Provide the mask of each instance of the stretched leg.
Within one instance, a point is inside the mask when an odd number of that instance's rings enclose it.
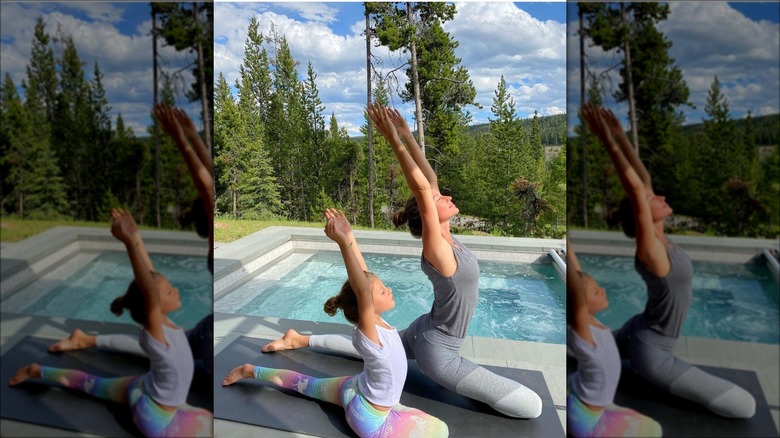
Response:
[[[567,432],[575,437],[662,437],[662,428],[658,422],[633,410],[614,405],[610,405],[599,412],[593,411],[586,406],[572,393],[567,398]]]
[[[55,353],[88,348],[96,347],[96,336],[89,335],[78,328],[74,329],[69,337],[61,340],[48,347],[48,352]]]
[[[749,392],[729,381],[712,375],[674,356],[672,352],[677,339],[661,335],[649,329],[644,329],[636,333],[630,349],[632,367],[639,375],[653,384],[675,395],[702,405],[718,415],[729,418],[751,418],[755,413],[755,399]]]
[[[461,340],[432,329],[417,334],[412,347],[418,364],[422,372],[436,382],[449,389],[467,397],[486,403],[499,412],[509,416],[521,418],[535,418],[542,414],[542,399],[533,391],[520,383],[493,373],[460,356],[459,351]],[[414,336],[411,332],[411,325],[404,337]]]
[[[223,386],[227,386],[244,379],[253,378],[266,381],[283,388],[294,390],[305,396],[343,406],[340,394],[343,383],[352,376],[325,378],[317,378],[293,371],[261,367],[249,364],[245,364],[232,370],[223,381]]]
[[[362,358],[352,344],[351,337],[346,335],[302,335],[293,329],[289,329],[282,338],[275,340],[261,348],[261,351],[266,353],[308,347],[312,347],[324,349],[352,356],[361,360]]]
[[[187,332],[188,341],[193,354],[194,359],[201,359],[208,372],[213,375],[213,313],[205,317],[191,330]]]
[[[103,399],[125,404],[128,387],[138,376],[110,378],[99,377],[82,371],[47,367],[36,364],[31,364],[17,370],[9,382],[9,386],[14,386],[31,378],[35,378],[60,384],[69,388],[79,390],[87,394]]]
[[[349,378],[341,385],[341,401],[345,411],[347,423],[362,438],[385,438],[389,436],[403,438],[407,437],[434,438],[448,437],[448,428],[444,422],[418,409],[411,408],[398,404],[385,411],[379,410],[372,406],[358,390],[356,378]]]
[[[151,437],[208,437],[213,436],[213,415],[207,410],[190,406],[185,404],[174,410],[164,409],[159,405],[144,391],[143,376],[132,382],[128,388],[127,403],[131,406],[133,421],[144,436]]]

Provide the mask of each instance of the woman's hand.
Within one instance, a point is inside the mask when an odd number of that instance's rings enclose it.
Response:
[[[332,240],[340,245],[351,245],[353,238],[353,233],[350,225],[344,214],[338,210],[329,208],[325,210],[325,214],[327,222],[325,228],[326,235]]]
[[[612,142],[612,137],[610,127],[606,119],[606,111],[592,104],[586,104],[581,108],[581,113],[590,130],[607,146]]]
[[[392,139],[394,138],[398,139],[398,134],[390,116],[390,112],[387,108],[377,104],[369,104],[366,110],[373,123],[382,135],[393,144]]]
[[[137,225],[128,211],[116,208],[111,211],[113,224],[112,222],[111,234],[120,241],[126,244],[130,244],[138,233]]]
[[[386,110],[391,121],[396,131],[401,137],[410,136],[412,135],[410,128],[403,117],[397,109],[393,108],[392,109],[388,108]]]
[[[178,145],[183,142],[185,137],[183,128],[179,121],[179,117],[177,115],[177,110],[164,104],[156,104],[153,109],[153,113],[163,129]],[[189,119],[185,113],[185,117],[189,122]]]

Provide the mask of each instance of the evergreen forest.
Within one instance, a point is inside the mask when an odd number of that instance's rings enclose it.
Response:
[[[777,238],[780,234],[780,114],[755,117],[749,112],[745,118],[734,120],[718,77],[714,75],[705,102],[690,102],[688,87],[679,68],[668,54],[672,44],[656,27],[669,16],[669,5],[650,3],[615,4],[595,3],[579,3],[578,10],[582,30],[580,37],[606,51],[617,50],[622,61],[612,68],[619,69],[620,81],[618,89],[610,96],[604,92],[601,80],[604,72],[583,62],[582,101],[601,104],[609,97],[620,103],[628,104],[629,126],[624,127],[638,149],[640,157],[652,177],[656,193],[665,196],[674,213],[673,219],[666,222],[672,231],[708,235]],[[569,163],[567,220],[571,226],[601,229],[610,228],[610,214],[616,210],[623,196],[623,191],[605,149],[581,122],[568,140]],[[702,107],[706,114],[701,122],[683,126],[682,107]]]
[[[387,105],[396,92],[403,102],[415,103],[415,117],[409,123],[437,173],[441,190],[451,195],[461,211],[455,227],[499,235],[560,238],[565,235],[566,182],[565,115],[519,119],[503,76],[495,87],[489,125],[472,126],[468,108],[474,105],[476,93],[467,68],[454,53],[458,43],[441,26],[455,15],[455,5],[440,3],[365,3],[367,45],[366,92],[369,101]],[[319,97],[316,72],[309,61],[294,59],[285,36],[273,32],[263,34],[255,17],[250,17],[239,78],[231,85],[219,71],[215,89],[214,118],[214,149],[217,216],[251,219],[280,218],[318,222],[325,207],[341,208],[353,224],[377,228],[391,228],[392,213],[403,206],[410,193],[389,146],[365,118],[361,136],[351,139],[334,114],[324,107]],[[402,89],[392,89],[389,78],[377,73],[369,48],[382,45],[407,56],[406,75],[410,79]]]
[[[25,79],[17,85],[7,73],[3,79],[0,97],[0,177],[0,211],[5,218],[106,221],[113,206],[130,210],[140,225],[180,229],[180,219],[189,209],[197,195],[186,165],[172,141],[156,125],[151,113],[154,102],[149,102],[148,136],[137,137],[119,113],[114,120],[104,86],[106,80],[98,62],[85,66],[72,37],[47,28],[41,17],[36,24]],[[154,70],[160,88],[154,99],[172,106],[178,105],[173,84],[181,75],[192,75],[192,87],[184,92],[183,98],[199,104],[204,111],[189,116],[194,120],[198,117],[210,118],[212,87],[213,3],[151,3],[151,12],[155,25],[149,38],[149,55],[154,57]],[[192,62],[184,71],[168,72],[158,62],[156,48],[166,45],[191,54]],[[148,89],[158,88],[150,76]],[[206,123],[204,135],[207,139],[210,123]]]

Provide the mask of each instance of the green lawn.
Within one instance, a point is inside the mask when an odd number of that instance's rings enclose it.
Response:
[[[270,226],[280,226],[318,228],[324,228],[324,221],[310,222],[279,220],[239,220],[228,218],[215,218],[214,237],[215,242],[229,243],[256,232]],[[57,226],[67,226],[92,227],[110,229],[110,222],[96,222],[61,220],[23,220],[12,218],[1,218],[0,223],[0,241],[11,243],[20,241]],[[484,233],[472,232],[465,230],[457,230],[458,233],[484,235]],[[371,228],[362,226],[353,226],[354,229],[365,230],[371,230]],[[149,230],[155,230],[155,227],[139,226],[140,229]]]
[[[24,220],[13,218],[2,218],[0,221],[0,241],[5,242],[12,243],[20,241],[57,226],[89,227],[110,229],[110,224],[108,221],[104,222],[96,222],[65,220]],[[143,226],[139,226],[140,229],[149,230],[157,229],[155,227]]]

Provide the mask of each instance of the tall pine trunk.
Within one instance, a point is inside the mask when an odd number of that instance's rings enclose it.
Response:
[[[416,47],[416,43],[413,36],[410,42],[412,78],[414,92],[415,112],[418,136],[418,142],[424,153],[425,152],[424,129],[421,102],[418,68]],[[407,2],[407,17],[411,27],[413,24],[413,14],[411,2]]]
[[[628,95],[630,123],[632,134],[632,140],[638,156],[639,152],[638,134],[635,103],[633,86],[632,71],[631,56],[629,40],[630,36],[630,31],[625,35],[624,42],[624,48],[627,87]],[[625,15],[625,4],[621,2],[620,6],[621,16],[625,26],[628,27],[627,19]]]
[[[374,229],[374,173],[373,164],[374,160],[373,155],[373,131],[371,118],[367,118],[368,163],[368,194],[370,227]],[[371,104],[372,98],[371,69],[371,55],[370,40],[371,38],[369,22],[369,14],[366,6],[365,11],[366,41],[366,55],[367,77],[367,105]]]

